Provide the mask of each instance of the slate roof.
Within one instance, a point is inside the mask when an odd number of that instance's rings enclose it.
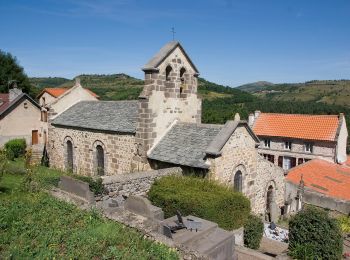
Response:
[[[55,118],[52,123],[54,125],[95,130],[112,132],[129,133],[135,133],[136,129],[138,106],[138,101],[81,101],[65,111]]]
[[[295,185],[299,185],[301,177],[303,175],[304,186],[312,190],[335,198],[342,199],[350,201],[350,156],[344,164],[338,164],[319,159],[315,159],[291,169],[286,177],[287,181],[294,183]]]
[[[259,143],[259,139],[258,138],[253,132],[251,128],[249,127],[247,122],[243,120],[239,121],[240,120],[235,121],[229,120],[231,121],[227,121],[218,134],[209,145],[206,150],[206,153],[212,155],[216,156],[221,155],[221,151],[223,147],[234,132],[235,131],[237,127],[242,125],[246,127],[247,130],[255,141],[257,142],[255,143]]]
[[[171,164],[181,165],[199,168],[209,168],[205,163],[204,158],[206,154],[205,152],[208,146],[217,135],[223,126],[221,125],[198,124],[177,122],[151,151],[148,158],[164,162],[173,163]]]
[[[267,136],[282,137],[313,140],[330,141],[336,141],[338,128],[340,125],[340,119],[339,115],[315,115],[293,114],[264,113],[261,113],[255,121],[254,124],[253,129],[256,135],[261,136]]]
[[[200,73],[196,67],[191,60],[181,45],[178,41],[171,41],[162,47],[154,57],[150,60],[148,62],[142,69],[143,71],[156,70],[157,70],[158,66],[171,54],[176,47],[179,47],[186,57],[188,61],[189,61],[196,73]]]

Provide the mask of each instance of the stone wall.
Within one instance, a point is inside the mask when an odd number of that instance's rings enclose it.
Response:
[[[164,176],[175,175],[182,175],[182,169],[177,167],[163,169],[147,171],[116,175],[114,176],[107,176],[103,177],[103,184],[107,193],[108,198],[115,198],[119,200],[124,200],[125,195],[127,197],[131,195],[145,195],[149,190],[154,181],[159,178]]]
[[[268,184],[273,182],[276,189],[275,199],[279,206],[283,206],[284,176],[284,172],[281,168],[270,163],[259,156],[257,151],[255,142],[245,127],[241,126],[236,129],[222,150],[222,156],[209,160],[211,164],[209,173],[211,178],[233,187],[234,183],[234,176],[240,170],[242,174],[242,193],[250,199],[252,211],[258,214],[265,214],[266,206],[266,195]]]
[[[266,154],[270,154],[275,155],[275,164],[278,165],[278,156],[286,156],[290,157],[299,158],[310,159],[319,158],[330,161],[330,162],[334,162],[336,149],[336,143],[332,142],[326,142],[317,141],[311,142],[313,145],[313,149],[312,153],[305,151],[305,141],[297,139],[292,140],[288,140],[281,138],[270,138],[270,148],[265,148],[264,143],[265,137],[259,137],[261,141],[258,149],[259,153]],[[291,141],[292,145],[291,150],[284,149],[285,141]]]
[[[254,191],[251,182],[256,178],[257,156],[257,152],[255,148],[255,142],[248,132],[245,127],[242,126],[237,128],[225,145],[222,150],[222,155],[214,159],[210,159],[211,166],[210,167],[210,177],[233,187],[234,183],[234,176],[237,171],[241,171],[243,176],[242,193],[252,200],[254,196]]]
[[[136,169],[131,168],[132,159],[135,153],[134,135],[128,134],[119,134],[105,133],[85,130],[71,129],[67,128],[50,126],[49,133],[49,138],[48,149],[51,167],[58,168],[63,170],[67,170],[67,141],[70,140],[73,145],[73,172],[83,175],[92,176],[97,176],[97,163],[96,146],[101,145],[104,151],[104,161],[105,175],[112,175],[130,172]]]
[[[350,210],[350,201],[343,200],[331,197],[321,193],[313,191],[305,187],[302,201],[304,203],[340,212],[344,214],[349,214]],[[289,181],[286,181],[285,186],[285,200],[289,203],[288,208],[288,214],[295,214],[301,208],[297,209],[299,205],[300,208],[300,204],[298,205],[297,195],[298,191],[298,185],[295,184]]]
[[[276,204],[281,208],[284,204],[284,197],[285,187],[284,182],[285,178],[283,169],[266,160],[260,156],[258,156],[257,169],[257,176],[255,180],[255,185],[254,189],[255,197],[255,202],[254,211],[260,213],[264,213],[266,209],[267,195],[267,190],[271,184],[273,188],[273,194]]]
[[[159,66],[157,70],[145,71],[145,85],[139,99],[139,115],[137,127],[136,140],[140,151],[138,155],[135,159],[135,163],[139,162],[147,164],[146,153],[154,144],[158,142],[172,123],[176,120],[183,122],[201,123],[201,101],[197,96],[197,75],[195,71],[180,48],[177,47]],[[171,66],[172,70],[167,79],[166,72],[167,66]],[[185,69],[184,74],[180,77],[180,69]]]

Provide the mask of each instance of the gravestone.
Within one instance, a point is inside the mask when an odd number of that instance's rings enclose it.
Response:
[[[162,220],[164,219],[164,212],[159,208],[155,206],[153,206],[147,198],[140,196],[132,195],[127,198],[124,204],[124,208],[129,211],[142,216],[153,219]]]
[[[270,222],[278,223],[276,222],[278,222],[280,213],[278,212],[280,211],[278,206],[275,201],[272,201],[270,204],[269,211],[270,209]]]
[[[60,189],[64,191],[74,195],[78,197],[89,204],[95,204],[95,201],[94,194],[90,191],[89,184],[80,180],[78,180],[68,176],[61,176],[60,179],[58,186]]]

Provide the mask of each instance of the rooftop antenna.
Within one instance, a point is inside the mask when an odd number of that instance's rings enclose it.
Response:
[[[174,27],[172,27],[171,30],[173,38],[173,42],[175,39],[175,32],[176,34]]]

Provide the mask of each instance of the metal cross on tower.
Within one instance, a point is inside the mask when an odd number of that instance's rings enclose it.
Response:
[[[173,38],[173,42],[175,39],[175,32],[176,34],[174,27],[172,27],[171,30]]]

